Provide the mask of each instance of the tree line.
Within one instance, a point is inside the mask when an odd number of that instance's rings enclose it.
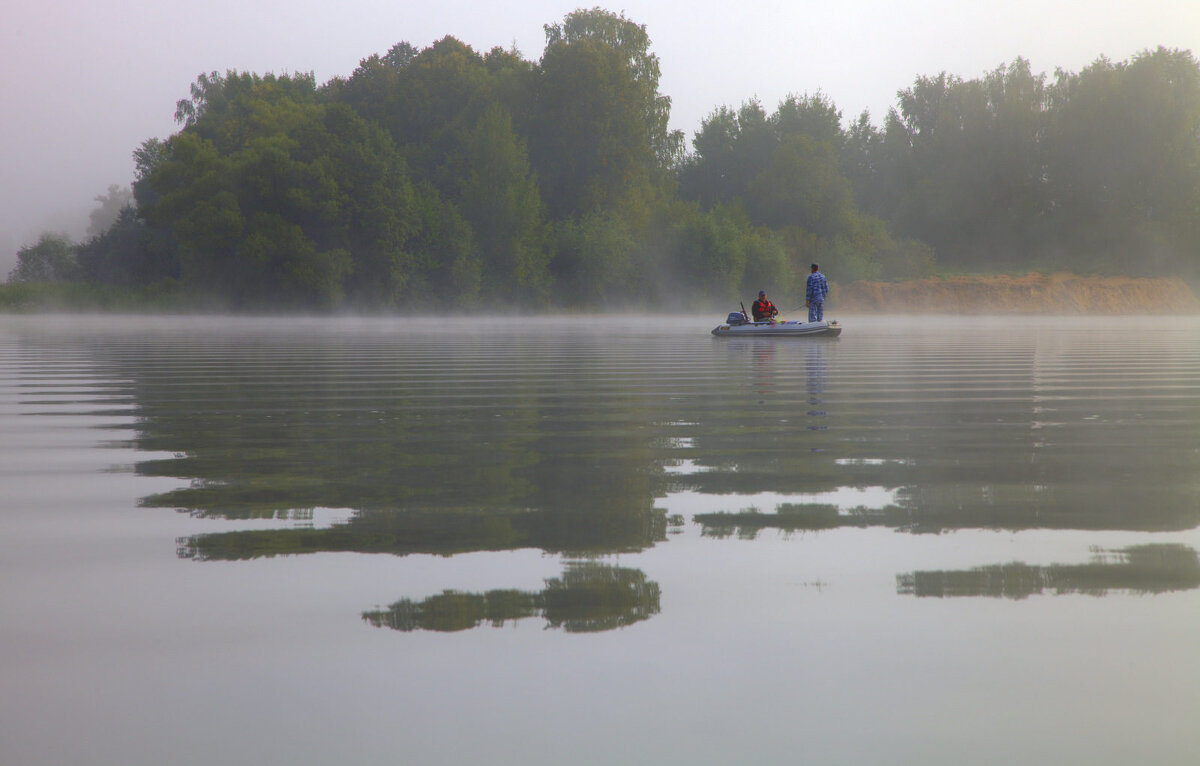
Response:
[[[849,121],[824,93],[789,96],[770,113],[757,99],[711,111],[686,148],[683,133],[669,129],[670,99],[659,91],[660,65],[644,25],[599,8],[574,12],[545,28],[546,46],[537,62],[498,47],[481,54],[450,36],[420,50],[405,42],[363,60],[353,73],[319,85],[312,74],[202,74],[176,108],[177,134],[147,140],[134,151],[133,202],[112,214],[114,189],[101,201],[107,226],[79,244],[48,235],[21,250],[9,281],[71,280],[130,287],[167,284],[235,309],[641,307],[672,309],[732,300],[765,287],[783,295],[801,288],[810,262],[820,262],[834,280],[914,278],[938,271],[994,272],[1034,269],[1148,275],[1200,275],[1200,68],[1190,52],[1158,48],[1117,64],[1102,57],[1079,73],[1035,74],[1021,57],[971,81],[944,74],[917,78],[878,127],[866,112]]]

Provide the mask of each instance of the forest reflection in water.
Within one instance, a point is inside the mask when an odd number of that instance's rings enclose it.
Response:
[[[13,661],[0,700],[0,737],[22,763],[395,762],[497,759],[501,761],[771,763],[803,756],[817,763],[961,763],[964,752],[1003,753],[1022,763],[1190,763],[1200,746],[1194,721],[1200,584],[1200,320],[854,319],[836,342],[713,339],[708,318],[418,320],[137,318],[97,321],[0,318],[0,448],[1,647]],[[81,736],[48,750],[43,722],[59,720]],[[695,725],[684,738],[663,738],[664,712]]]
[[[457,321],[446,323],[270,323],[194,332],[182,324],[161,332],[88,336],[88,356],[122,386],[113,393],[133,406],[138,451],[156,456],[135,466],[141,476],[184,478],[189,484],[143,498],[144,507],[174,508],[210,520],[273,520],[318,508],[349,508],[345,519],[324,526],[274,524],[193,534],[179,540],[178,556],[199,561],[227,561],[324,552],[440,555],[533,548],[570,559],[646,551],[667,541],[667,513],[682,513],[704,537],[754,539],[762,530],[803,531],[880,527],[916,534],[970,529],[1171,532],[1200,527],[1195,440],[1200,419],[1195,342],[1135,335],[1099,338],[1083,328],[1049,331],[1032,322],[1015,334],[979,326],[968,335],[946,327],[914,332],[880,330],[835,341],[755,339],[715,340],[678,321],[660,333],[644,322],[580,321]],[[404,599],[369,622],[428,627],[539,614],[555,625],[559,599],[586,593],[579,568],[568,567],[559,586],[540,593],[497,591]],[[1138,580],[1142,548],[1127,548],[1124,564],[994,569],[899,575],[901,593],[969,593],[966,581],[1027,583],[1000,592],[1092,592],[1096,588],[1155,593],[1137,586],[1067,584],[1091,577]],[[637,620],[599,618],[596,624],[625,625],[659,612],[656,584],[653,602],[631,605]],[[821,501],[874,489],[885,499],[873,506]],[[1197,587],[1187,566],[1174,569],[1179,587]],[[775,498],[773,508],[755,505],[764,495]]]
[[[919,571],[897,576],[897,593],[921,597],[987,596],[1020,599],[1045,593],[1102,596],[1114,591],[1154,594],[1200,587],[1200,560],[1195,550],[1179,544],[1147,544],[1114,551],[1099,551],[1088,564],[1033,566],[1016,562],[957,571]]]
[[[513,590],[493,590],[481,594],[446,591],[418,602],[404,598],[383,610],[364,612],[363,619],[378,627],[387,627],[401,631],[423,630],[450,632],[473,628],[487,621],[493,628],[540,614],[549,628],[561,628],[570,633],[593,632],[622,627],[647,619],[660,611],[660,588],[640,571],[592,562],[569,562],[563,576],[546,580],[544,589],[537,592]]]

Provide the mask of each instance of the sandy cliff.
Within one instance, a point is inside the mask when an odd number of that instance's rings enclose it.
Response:
[[[1035,314],[1200,314],[1200,301],[1186,283],[1176,278],[1167,279],[1108,277],[1029,273],[1021,276],[967,276],[924,279],[893,283],[860,281],[836,286],[829,298],[829,308],[846,313],[967,313],[974,314],[1007,313]]]

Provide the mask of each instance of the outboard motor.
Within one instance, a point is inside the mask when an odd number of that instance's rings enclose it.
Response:
[[[727,318],[726,323],[731,326],[738,326],[746,323],[747,321],[744,315],[740,312],[731,312]]]

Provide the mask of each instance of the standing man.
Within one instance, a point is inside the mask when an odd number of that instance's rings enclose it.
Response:
[[[806,292],[806,301],[805,306],[809,309],[808,322],[822,321],[823,317],[823,303],[828,292],[828,286],[825,276],[818,269],[818,264],[814,263],[811,266],[811,274],[807,277]]]

